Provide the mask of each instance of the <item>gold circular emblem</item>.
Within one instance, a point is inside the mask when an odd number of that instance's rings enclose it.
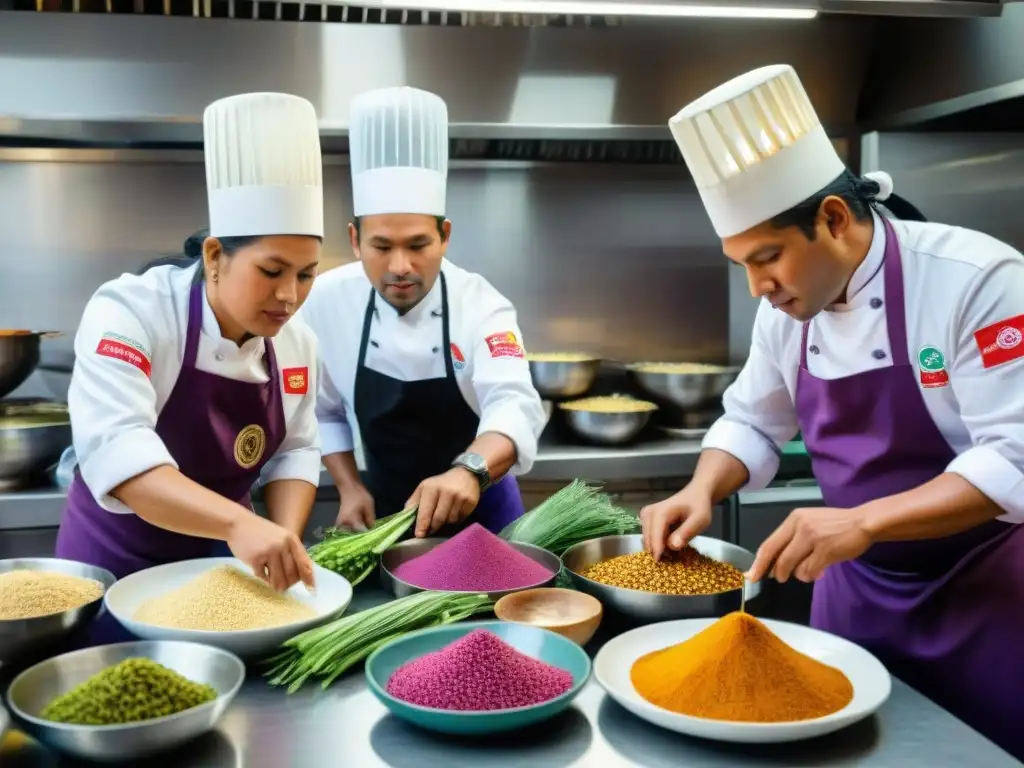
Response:
[[[236,438],[234,445],[234,453],[236,461],[242,468],[249,469],[255,466],[262,459],[266,444],[266,436],[263,428],[258,425],[249,425],[241,430]]]

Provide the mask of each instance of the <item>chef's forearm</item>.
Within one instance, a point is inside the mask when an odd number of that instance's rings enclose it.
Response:
[[[712,504],[716,504],[734,494],[748,482],[749,473],[745,465],[731,454],[721,450],[711,448],[701,451],[692,479],[687,487],[707,494]]]
[[[362,485],[353,450],[329,454],[322,457],[322,463],[329,473],[340,494],[347,490]]]
[[[187,535],[224,541],[229,539],[234,526],[242,515],[252,515],[251,510],[189,479],[176,469],[169,466],[160,466],[134,477],[112,490],[111,495],[128,507],[142,519],[160,528]]]
[[[269,519],[278,525],[293,533],[301,540],[311,513],[315,498],[317,488],[306,481],[296,479],[276,480],[263,487],[263,497]]]
[[[989,521],[1005,513],[1001,508],[960,475],[947,472],[912,490],[866,503],[861,508],[864,515],[864,528],[873,541],[902,541],[944,537],[964,531]]]
[[[496,432],[486,432],[479,435],[467,449],[467,451],[481,456],[486,462],[492,480],[496,481],[508,473],[517,460],[517,450],[514,443],[506,436]]]

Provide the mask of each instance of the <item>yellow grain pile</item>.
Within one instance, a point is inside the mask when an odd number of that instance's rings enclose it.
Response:
[[[97,581],[49,571],[15,570],[0,574],[0,620],[17,620],[55,614],[81,607],[102,597],[103,585]]]
[[[210,570],[175,590],[147,601],[140,606],[135,615],[136,620],[143,623],[171,628],[210,631],[233,631],[269,628],[312,618],[317,615],[313,609],[290,596],[278,593],[265,583],[229,565],[222,565]]]
[[[634,370],[641,373],[664,374],[708,374],[725,372],[727,368],[711,364],[686,362],[678,363],[657,363],[652,362],[636,364],[630,367]]]
[[[627,395],[614,394],[609,396],[598,396],[570,401],[560,404],[561,408],[565,410],[605,413],[647,412],[657,410],[657,405],[647,401],[637,399]]]

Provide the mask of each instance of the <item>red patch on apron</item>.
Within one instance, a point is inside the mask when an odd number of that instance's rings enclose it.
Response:
[[[983,367],[987,369],[1001,365],[1024,356],[1024,315],[1020,315],[992,324],[975,332],[974,337],[981,355]]]
[[[285,394],[291,394],[304,395],[308,393],[308,367],[303,367],[299,368],[288,368],[282,369],[282,373],[284,389]]]
[[[126,343],[103,336],[100,341],[96,350],[96,354],[123,361],[141,370],[148,378],[151,374],[151,362],[147,356],[138,349]]]

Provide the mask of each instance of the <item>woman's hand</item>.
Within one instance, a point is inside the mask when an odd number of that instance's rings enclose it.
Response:
[[[313,563],[298,537],[284,528],[255,514],[242,514],[234,523],[226,543],[237,558],[251,567],[255,575],[266,582],[279,592],[283,592],[301,580],[309,589],[315,588]]]

